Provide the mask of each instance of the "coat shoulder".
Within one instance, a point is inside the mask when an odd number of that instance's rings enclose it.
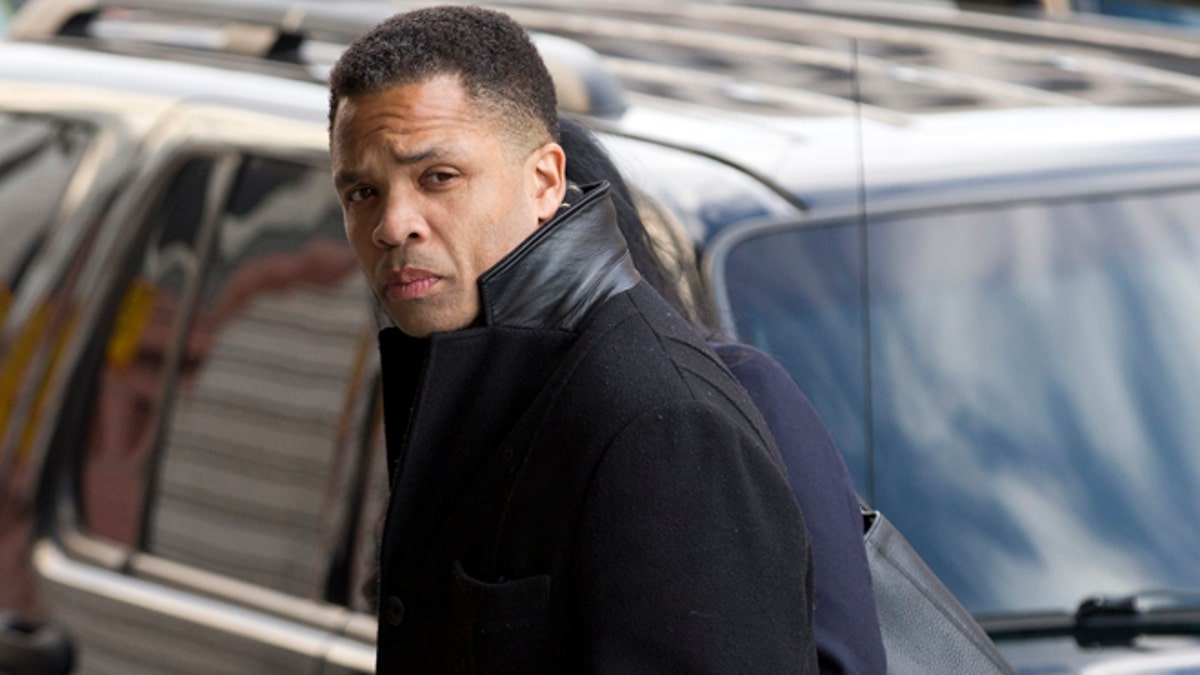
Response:
[[[673,407],[683,402],[692,401],[719,411],[739,425],[748,425],[765,445],[773,445],[757,411],[743,388],[697,331],[650,288],[643,284],[608,301],[584,327],[560,380],[561,400],[606,417],[628,421],[647,410]]]

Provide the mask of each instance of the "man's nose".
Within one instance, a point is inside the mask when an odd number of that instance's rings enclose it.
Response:
[[[428,232],[428,225],[417,201],[396,196],[389,199],[385,210],[373,233],[375,244],[383,248],[397,247],[413,241],[425,238]]]

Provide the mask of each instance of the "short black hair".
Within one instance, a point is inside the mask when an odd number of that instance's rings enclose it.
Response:
[[[558,140],[557,103],[553,81],[541,57],[526,31],[506,14],[473,6],[437,6],[402,13],[385,20],[351,43],[335,64],[330,75],[329,125],[332,132],[341,98],[377,93],[393,87],[420,83],[439,75],[457,76],[471,101],[499,114],[507,126],[519,134],[546,142]]]

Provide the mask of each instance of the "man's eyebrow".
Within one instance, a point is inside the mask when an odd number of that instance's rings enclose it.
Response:
[[[350,170],[340,170],[335,175],[334,179],[336,185],[345,185],[358,182],[362,174],[360,171]]]
[[[438,148],[430,148],[409,154],[392,154],[392,160],[396,165],[410,165],[454,154]],[[338,171],[335,177],[335,182],[340,185],[358,182],[362,178],[363,172],[351,169]]]
[[[393,161],[397,164],[406,165],[419,163],[427,160],[436,158],[448,154],[438,148],[431,148],[405,155],[397,154],[392,154]]]

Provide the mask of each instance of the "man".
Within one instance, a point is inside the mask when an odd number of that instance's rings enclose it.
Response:
[[[567,187],[551,79],[525,32],[505,15],[476,8],[440,7],[394,16],[351,45],[331,72],[331,148],[335,185],[344,207],[347,235],[394,326],[380,332],[391,495],[381,546],[378,672],[453,673],[816,673],[811,623],[811,564],[804,527],[772,442],[751,402],[698,336],[638,277],[616,226],[607,186]]]

